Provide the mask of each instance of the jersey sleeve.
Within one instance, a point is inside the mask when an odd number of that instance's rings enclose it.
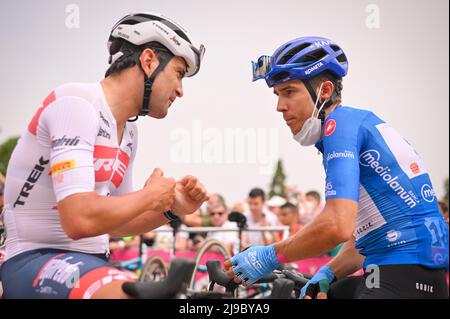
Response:
[[[324,165],[326,172],[326,178],[325,195],[326,199],[347,199],[359,201],[360,180],[359,153],[361,141],[360,123],[357,119],[349,117],[347,114],[340,114],[329,118],[325,121],[323,137]]]
[[[97,116],[93,105],[81,98],[72,96],[69,96],[58,99],[43,111],[41,118],[38,124],[37,138],[40,144],[50,148],[50,155],[51,173],[54,191],[57,201],[61,201],[66,197],[75,193],[88,192],[93,192],[95,189],[94,154],[94,146],[99,127]]]

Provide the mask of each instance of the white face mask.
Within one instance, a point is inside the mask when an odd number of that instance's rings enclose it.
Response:
[[[317,117],[313,116],[316,109],[317,103],[319,102],[319,98],[323,84],[322,82],[319,89],[319,93],[317,97],[311,117],[306,120],[301,129],[299,133],[295,134],[293,138],[302,146],[309,146],[313,145],[318,142],[321,136],[321,132],[322,126],[321,121],[318,117],[322,109],[328,100],[324,101],[320,107],[317,113]]]

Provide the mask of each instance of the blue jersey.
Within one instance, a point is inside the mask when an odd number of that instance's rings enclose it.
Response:
[[[418,264],[432,268],[448,268],[448,227],[440,213],[438,203],[426,168],[422,160],[407,141],[400,136],[395,130],[371,112],[347,107],[340,106],[330,113],[324,124],[322,139],[315,145],[323,153],[323,163],[326,173],[326,185],[325,194],[327,199],[349,199],[358,202],[357,226],[353,234],[356,240],[356,248],[360,249],[360,253],[366,257],[364,267],[373,264],[377,265],[396,264]]]

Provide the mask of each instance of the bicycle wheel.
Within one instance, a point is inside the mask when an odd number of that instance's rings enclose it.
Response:
[[[141,273],[138,280],[140,282],[159,281],[163,279],[167,276],[168,270],[166,265],[164,261],[161,257],[155,255],[148,259],[144,265]]]
[[[219,241],[214,239],[206,241],[200,248],[197,252],[195,258],[195,268],[192,274],[190,283],[189,288],[193,290],[193,291],[204,292],[209,290],[209,277],[206,271],[206,261],[210,259],[218,259],[223,261],[230,258],[230,254],[226,247]],[[214,289],[214,291],[221,290],[219,289]]]

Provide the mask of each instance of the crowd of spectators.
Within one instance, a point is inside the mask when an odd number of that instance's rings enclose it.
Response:
[[[149,249],[171,251],[175,233],[175,250],[183,250],[196,251],[203,245],[206,240],[213,239],[219,240],[228,250],[234,254],[238,251],[252,245],[269,245],[283,239],[283,231],[269,229],[273,227],[286,226],[289,236],[292,236],[313,219],[321,212],[324,206],[320,194],[313,190],[303,192],[293,187],[287,187],[285,191],[286,196],[275,195],[268,199],[264,190],[257,188],[251,189],[246,200],[228,205],[221,194],[212,194],[209,199],[201,209],[190,215],[185,216],[180,220],[181,224],[172,223],[164,225],[143,235],[141,239]],[[111,239],[111,249],[139,249],[139,237],[129,238]],[[248,232],[245,229],[239,239],[237,223],[228,220],[228,215],[233,212],[245,215]],[[216,231],[194,232],[187,232],[192,227],[213,227]],[[336,255],[339,246],[329,254]],[[256,228],[260,231],[250,231]],[[229,229],[236,229],[230,232]]]

